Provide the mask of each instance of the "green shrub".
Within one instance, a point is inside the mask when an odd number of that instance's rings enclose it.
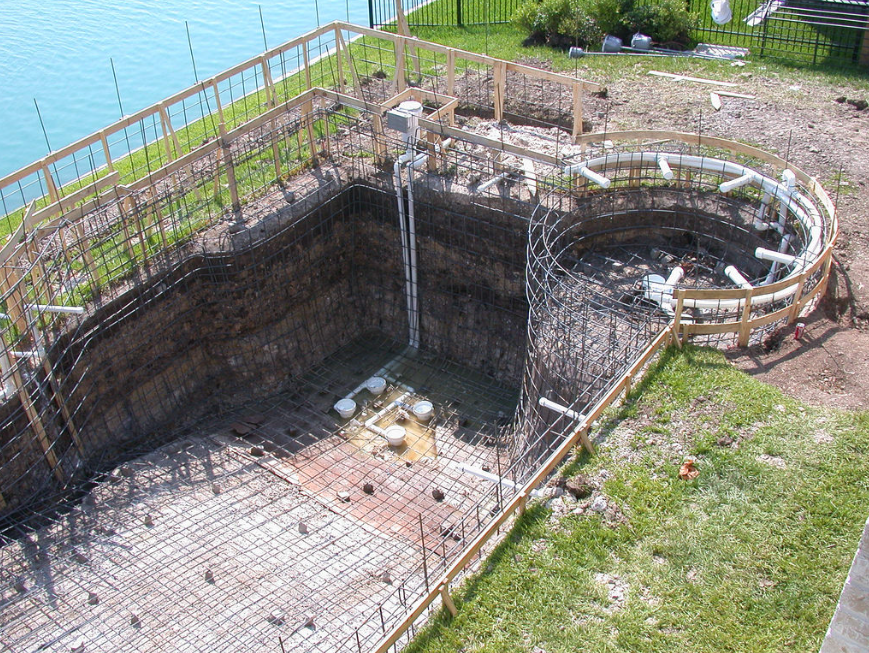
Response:
[[[603,34],[610,34],[622,38],[627,44],[632,34],[639,32],[651,36],[654,41],[661,43],[688,43],[690,30],[696,25],[696,15],[685,10],[684,0],[644,0],[642,5],[636,0],[533,0],[520,5],[513,17],[514,24],[528,32],[531,40],[561,47],[575,44],[585,47],[599,47]]]
[[[634,9],[636,0],[588,0],[589,10],[601,31],[605,34],[617,36],[623,39],[628,38],[632,34],[626,18]]]
[[[542,0],[522,3],[513,17],[514,24],[527,31],[533,39],[546,42],[559,47],[564,47],[575,44],[586,47],[601,40],[601,32],[596,22],[586,8],[587,0]]]
[[[656,0],[653,4],[636,5],[626,15],[626,23],[629,29],[630,33],[641,32],[650,36],[658,43],[688,43],[690,31],[696,26],[696,14],[686,11],[683,0]]]

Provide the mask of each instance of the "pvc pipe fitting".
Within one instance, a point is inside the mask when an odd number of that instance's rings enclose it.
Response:
[[[762,260],[777,262],[783,265],[791,265],[798,259],[795,256],[775,251],[760,247],[755,249],[755,257]]]
[[[743,275],[739,271],[734,265],[728,265],[724,271],[725,275],[733,281],[737,285],[745,289],[751,289],[753,287]]]
[[[675,177],[669,164],[667,157],[660,154],[657,159],[658,165],[661,171],[663,178],[667,180],[671,180]]]
[[[755,177],[754,173],[747,173],[735,179],[723,182],[719,185],[719,191],[722,193],[727,193],[742,187],[754,181]]]

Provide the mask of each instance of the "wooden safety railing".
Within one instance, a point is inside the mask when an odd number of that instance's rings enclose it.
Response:
[[[142,177],[150,176],[151,170],[132,171],[122,174],[117,170],[118,164],[135,153],[135,149],[114,157],[109,141],[137,125],[144,135],[147,124],[159,125],[160,137],[140,144],[139,148],[160,144],[162,157],[169,163],[184,159],[186,149],[179,136],[179,128],[173,124],[171,108],[195,99],[208,105],[209,111],[200,120],[186,121],[181,130],[211,118],[214,123],[228,125],[226,115],[228,106],[218,87],[240,75],[251,74],[255,80],[261,80],[252,93],[265,93],[265,99],[257,110],[268,114],[284,102],[278,98],[277,86],[296,80],[293,87],[305,91],[327,85],[362,100],[364,87],[357,72],[364,64],[355,60],[352,41],[361,37],[390,44],[395,64],[392,83],[396,94],[405,91],[408,66],[419,72],[422,52],[444,56],[446,63],[446,97],[455,97],[456,69],[460,61],[491,67],[493,71],[493,109],[496,119],[503,117],[507,86],[507,73],[511,72],[564,85],[573,95],[573,136],[579,138],[582,132],[583,92],[600,90],[600,85],[565,75],[421,40],[416,38],[371,29],[340,21],[335,21],[304,34],[185,89],[151,106],[124,117],[103,129],[66,146],[0,179],[0,196],[12,197],[15,189],[31,183],[46,189],[47,195],[37,199],[49,205],[39,209],[37,221],[57,215],[107,187],[117,187],[120,182],[129,186]],[[105,165],[63,185],[50,171],[67,160],[92,162],[94,151],[101,152]],[[294,54],[302,64],[276,81],[271,70],[285,68],[285,57]],[[324,64],[330,56],[335,67],[320,65],[330,72],[325,79],[316,79],[313,74],[316,63]],[[311,49],[322,51],[321,56],[311,59]],[[250,94],[235,99],[236,103],[247,101]],[[219,136],[215,129],[206,132],[215,139]],[[201,148],[190,147],[190,155]],[[352,35],[349,44],[343,33]],[[353,88],[348,90],[348,76]]]

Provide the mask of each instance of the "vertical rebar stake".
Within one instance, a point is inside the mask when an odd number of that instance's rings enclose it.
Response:
[[[422,557],[423,561],[423,567],[426,590],[428,593],[429,589],[429,582],[427,566],[426,551],[424,534],[422,514],[419,512],[419,521],[421,540]]]

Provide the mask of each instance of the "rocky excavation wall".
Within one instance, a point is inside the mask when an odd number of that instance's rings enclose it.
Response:
[[[85,478],[123,458],[163,442],[204,416],[214,415],[253,398],[271,394],[329,354],[366,333],[376,331],[404,343],[407,338],[404,286],[395,194],[353,184],[259,244],[233,251],[192,253],[171,270],[148,279],[96,310],[73,336],[60,337],[49,351],[67,386],[75,389],[66,402],[78,407],[73,416],[85,449],[66,456],[66,471]],[[524,296],[525,222],[504,212],[487,210],[436,193],[417,199],[423,347],[519,388],[522,370],[527,312]],[[29,429],[22,431],[17,446],[4,449],[22,464],[2,467],[16,476],[0,479],[0,487],[11,509],[26,503],[53,478]],[[21,413],[17,398],[5,407],[11,413]],[[79,465],[73,472],[70,459]]]

